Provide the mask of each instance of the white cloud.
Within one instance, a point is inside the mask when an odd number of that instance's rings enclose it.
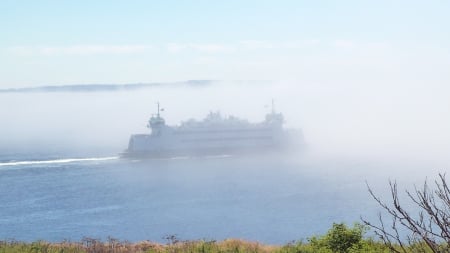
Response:
[[[297,49],[316,45],[320,43],[320,41],[316,39],[308,39],[310,40],[290,41],[278,41],[256,40],[245,40],[239,41],[235,43],[226,44],[216,43],[172,43],[167,44],[167,50],[171,53],[178,53],[182,51],[193,51],[207,53],[226,53],[235,52],[239,50],[261,50],[284,49]]]
[[[74,55],[83,54],[121,54],[143,52],[153,47],[149,45],[74,45],[76,46],[60,47],[46,47],[40,48],[40,53],[45,54],[76,54]]]
[[[393,45],[388,42],[384,41],[365,41],[343,40],[334,40],[330,45],[336,49],[337,50],[349,50],[347,49],[355,50],[359,52],[380,52],[389,50],[393,48]]]
[[[317,39],[307,39],[309,40],[289,41],[277,41],[277,42],[261,40],[244,40],[239,42],[241,48],[245,50],[278,49],[297,49],[304,48],[310,46],[318,45],[321,41]]]
[[[170,53],[190,52],[199,53],[210,54],[231,53],[247,51],[291,50],[300,50],[318,46],[325,47],[333,47],[337,49],[353,49],[362,48],[384,50],[390,48],[389,44],[381,42],[359,43],[352,40],[334,40],[324,43],[317,39],[306,39],[304,40],[282,41],[258,40],[244,40],[231,43],[170,43],[156,46],[141,44],[119,45],[91,45],[87,44],[83,45],[55,46],[18,46],[6,48],[8,53],[21,56],[40,55],[82,55],[105,54],[127,54],[147,52],[152,49],[159,50],[165,50]]]
[[[41,54],[42,55],[79,55],[102,54],[122,54],[144,52],[152,48],[152,45],[75,45],[71,46],[52,46],[38,47],[22,46],[10,47],[8,51],[14,54],[23,55]]]
[[[219,44],[207,44],[209,43],[204,44],[198,43],[171,43],[167,44],[167,50],[172,53],[176,53],[187,50],[191,50],[206,53],[226,53],[233,52],[235,51],[235,47],[231,45]]]
[[[234,47],[220,44],[192,44],[191,47],[199,51],[204,52],[212,53],[217,52],[231,52],[235,50]]]

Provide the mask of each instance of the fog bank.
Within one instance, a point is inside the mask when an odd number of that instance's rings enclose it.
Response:
[[[224,115],[232,115],[254,122],[262,121],[266,113],[270,111],[271,99],[275,100],[275,109],[284,114],[287,128],[302,129],[310,153],[316,156],[391,158],[431,160],[447,160],[446,154],[450,151],[450,121],[447,116],[450,112],[450,103],[445,95],[448,90],[444,85],[416,84],[407,87],[403,85],[369,83],[364,85],[329,83],[302,83],[290,81],[282,83],[249,83],[219,82],[211,86],[193,87],[170,87],[160,86],[142,90],[130,91],[97,92],[9,93],[0,94],[0,118],[2,118],[0,129],[0,151],[5,152],[28,151],[53,152],[60,149],[73,150],[88,152],[119,153],[126,148],[130,134],[150,132],[146,127],[148,119],[156,110],[156,102],[160,102],[165,110],[162,115],[170,126],[191,118],[202,119],[209,111],[219,111]]]

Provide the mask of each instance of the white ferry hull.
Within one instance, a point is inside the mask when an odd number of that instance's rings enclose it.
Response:
[[[284,151],[302,142],[302,137],[301,132],[294,132],[283,129],[283,115],[273,112],[270,114],[266,115],[266,120],[260,123],[248,123],[247,121],[238,119],[234,117],[222,118],[219,113],[210,113],[206,119],[202,121],[191,120],[186,122],[179,126],[170,127],[166,125],[164,119],[159,115],[160,110],[158,105],[158,114],[150,119],[148,127],[152,129],[151,134],[135,134],[130,137],[128,148],[121,156],[126,157],[163,157],[186,156],[223,155],[250,153],[259,153],[269,151]]]

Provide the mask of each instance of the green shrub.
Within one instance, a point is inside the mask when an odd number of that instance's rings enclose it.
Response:
[[[352,249],[357,249],[361,248],[361,239],[362,241],[364,230],[365,232],[363,225],[355,224],[353,228],[349,228],[343,223],[334,223],[332,227],[323,238],[327,247],[333,252],[338,253],[348,253]]]

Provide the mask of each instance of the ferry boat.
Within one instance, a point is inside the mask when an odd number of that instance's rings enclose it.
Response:
[[[257,123],[251,123],[245,120],[232,116],[224,117],[218,112],[210,112],[205,119],[200,121],[192,119],[186,121],[177,126],[170,126],[166,124],[164,119],[161,115],[162,110],[157,102],[157,113],[152,115],[148,122],[147,127],[151,129],[150,134],[134,134],[130,136],[128,147],[124,153],[122,153],[122,157],[136,157],[141,158],[150,157],[204,156],[211,155],[226,155],[250,153],[255,153],[271,151],[284,151],[294,146],[298,146],[302,141],[302,135],[301,131],[283,129],[284,119],[283,114],[275,112],[273,101],[272,102],[272,111],[266,115],[264,121]]]

